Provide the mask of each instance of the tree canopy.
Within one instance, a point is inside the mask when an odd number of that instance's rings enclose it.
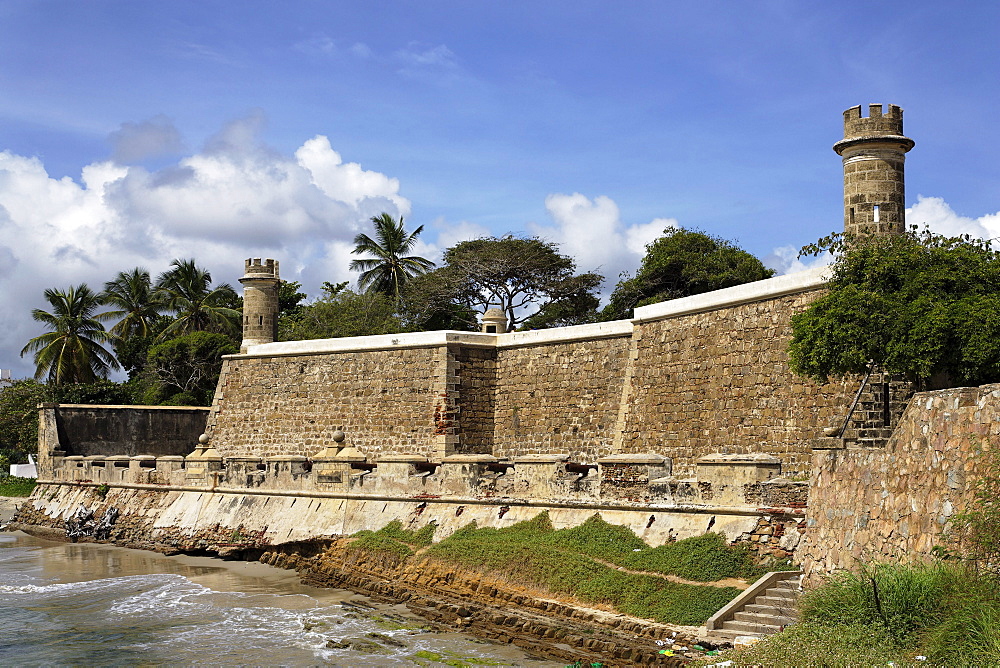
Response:
[[[593,321],[598,301],[594,293],[604,278],[596,273],[576,274],[575,263],[571,258],[560,253],[556,244],[536,238],[521,238],[508,235],[503,237],[489,237],[462,242],[444,251],[442,268],[428,274],[417,286],[421,290],[406,297],[412,311],[416,311],[422,303],[430,307],[423,315],[424,321],[432,321],[436,317],[475,328],[475,321],[467,323],[468,316],[476,312],[483,313],[493,305],[504,311],[511,329],[530,323],[534,327],[576,324]]]
[[[741,249],[732,242],[697,231],[680,228],[667,228],[662,236],[648,245],[640,267],[635,276],[624,275],[615,288],[606,307],[601,311],[600,320],[605,321],[630,318],[635,307],[706,292],[769,278],[775,273],[768,269],[754,256]]]
[[[283,340],[298,340],[397,333],[403,330],[396,313],[394,302],[390,297],[378,292],[356,293],[346,288],[346,283],[334,285],[326,282],[324,296],[310,304],[300,306],[297,313],[279,319],[279,338]]]
[[[148,403],[175,405],[210,405],[221,370],[222,356],[239,352],[239,347],[226,335],[208,332],[192,332],[155,345],[149,349],[146,370],[147,377],[145,399]]]
[[[166,309],[174,314],[173,319],[160,334],[161,341],[173,336],[200,331],[216,332],[236,336],[240,329],[241,313],[237,309],[239,298],[234,289],[226,282],[213,287],[211,274],[205,269],[198,267],[194,259],[176,259],[171,264],[172,268],[158,276],[157,291],[162,297]]]
[[[403,218],[396,219],[384,212],[378,216],[372,217],[371,221],[375,227],[375,239],[363,233],[359,234],[354,238],[355,247],[352,254],[372,256],[367,258],[352,260],[349,269],[361,272],[358,279],[358,286],[363,291],[374,291],[388,296],[398,302],[404,287],[408,280],[433,268],[435,264],[429,260],[418,256],[407,255],[414,247],[424,226],[420,226],[407,235],[403,225]]]
[[[110,370],[119,368],[118,360],[103,346],[111,343],[114,337],[106,331],[101,321],[107,317],[96,312],[101,303],[98,295],[84,283],[64,290],[46,289],[43,295],[52,308],[51,312],[36,308],[32,312],[33,319],[44,324],[50,331],[31,339],[20,352],[22,356],[32,351],[36,370],[35,379],[47,377],[48,381],[56,385],[68,383],[87,383],[106,377]]]
[[[989,242],[969,237],[947,237],[914,228],[901,235],[848,240],[836,234],[803,251],[818,252],[829,249],[840,253],[834,263],[828,293],[792,319],[793,338],[789,346],[790,365],[795,372],[820,380],[835,375],[863,373],[872,363],[887,373],[900,374],[925,386],[974,385],[1000,381],[1000,253],[992,249]]]

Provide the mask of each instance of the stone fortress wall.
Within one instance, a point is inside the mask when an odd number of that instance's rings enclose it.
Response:
[[[787,475],[806,475],[811,461],[811,441],[842,420],[856,386],[843,382],[820,385],[795,377],[788,369],[785,349],[790,338],[790,317],[822,292],[824,270],[818,269],[637,309],[634,320],[539,331],[496,334],[433,332],[344,339],[257,344],[227,359],[207,429],[214,446],[223,457],[293,455],[311,457],[333,445],[332,433],[343,430],[347,445],[373,464],[384,457],[411,456],[435,463],[451,455],[478,454],[511,459],[539,455],[559,455],[586,466],[612,455],[651,454],[670,458],[675,475],[693,475],[698,459],[711,454],[769,454],[781,459]]]

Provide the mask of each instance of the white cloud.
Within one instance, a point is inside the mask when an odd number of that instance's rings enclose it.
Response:
[[[550,194],[545,201],[546,208],[556,226],[528,225],[532,233],[559,244],[562,252],[575,258],[579,271],[597,271],[605,276],[605,288],[610,291],[617,282],[619,274],[624,271],[633,272],[639,267],[646,245],[662,235],[665,229],[678,226],[676,219],[658,218],[646,223],[626,225],[621,220],[619,207],[607,196],[598,196],[592,200],[579,193],[569,194]]]
[[[157,171],[105,161],[84,167],[80,180],[50,178],[40,160],[0,151],[0,308],[5,326],[0,329],[0,368],[12,368],[20,377],[33,371],[29,358],[19,359],[19,351],[28,339],[43,332],[30,318],[31,308],[47,307],[42,298],[44,288],[65,288],[85,281],[96,290],[119,271],[143,265],[155,274],[167,269],[172,259],[194,257],[220,281],[237,283],[245,257],[273,257],[281,260],[284,278],[303,281],[307,293],[317,295],[321,281],[354,280],[348,268],[353,236],[368,224],[368,219],[384,210],[395,216],[409,214],[410,202],[399,194],[399,181],[344,161],[322,135],[309,139],[290,157],[263,146],[256,135],[263,119],[256,115],[230,124],[207,143],[204,150]]]
[[[992,239],[1000,237],[1000,212],[984,215],[978,218],[972,218],[959,215],[941,197],[925,197],[918,194],[917,203],[906,210],[905,217],[907,225],[916,225],[922,228],[926,225],[934,232],[950,236],[955,236],[967,234],[971,236],[986,239]]]
[[[777,275],[791,274],[816,267],[830,265],[833,261],[833,257],[828,251],[816,256],[798,257],[799,249],[791,245],[774,248],[767,257],[763,258],[762,263],[767,267],[775,270]]]
[[[455,223],[449,223],[442,216],[432,221],[421,237],[426,237],[431,233],[437,233],[436,243],[427,245],[427,255],[417,254],[437,262],[444,250],[461,242],[488,236],[492,236],[492,232],[485,226],[465,220]]]

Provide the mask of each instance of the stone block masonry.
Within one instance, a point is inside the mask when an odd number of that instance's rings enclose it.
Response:
[[[495,410],[493,418],[494,454],[500,458],[553,453],[568,454],[571,460],[592,463],[612,453],[630,338],[620,336],[615,338],[575,341],[500,349],[498,353]]]
[[[210,426],[213,443],[227,455],[267,457],[282,455],[312,456],[324,448],[335,445],[331,434],[341,428],[348,434],[348,443],[373,458],[392,453],[406,453],[434,457],[454,428],[455,417],[447,385],[448,363],[445,346],[343,352],[335,355],[292,355],[231,359],[217,391],[222,395]]]
[[[974,494],[973,482],[984,474],[988,459],[981,455],[1000,446],[1000,385],[988,385],[977,388],[959,388],[915,394],[886,447],[817,450],[814,455],[814,469],[810,486],[808,528],[799,552],[805,571],[814,581],[823,573],[853,566],[860,561],[883,561],[891,559],[928,559],[935,545],[945,544],[945,531],[952,516],[967,507]]]
[[[227,359],[208,426],[214,447],[225,457],[313,456],[334,444],[332,434],[340,428],[347,436],[345,443],[370,462],[393,456],[417,456],[434,463],[454,454],[485,455],[514,460],[525,456],[560,455],[580,465],[596,465],[601,458],[622,454],[653,454],[670,458],[675,476],[691,476],[697,459],[715,453],[763,453],[780,458],[785,475],[807,473],[811,455],[810,441],[843,421],[857,381],[818,385],[794,376],[787,366],[786,348],[791,335],[790,318],[822,293],[825,270],[813,270],[636,309],[634,320],[507,334],[436,332],[262,344]]]
[[[791,316],[803,310],[822,293],[822,270],[801,273],[637,309],[633,339],[635,359],[621,431],[620,452],[653,452],[672,458],[676,475],[692,475],[695,460],[716,452],[731,454],[765,453],[780,458],[785,475],[805,474],[809,470],[811,454],[807,441],[843,420],[858,381],[842,381],[821,385],[796,376],[788,367],[786,350],[791,337]],[[767,295],[761,295],[763,284],[771,284]]]

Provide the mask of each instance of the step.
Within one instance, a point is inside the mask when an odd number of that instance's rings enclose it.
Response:
[[[797,599],[799,594],[797,589],[776,587],[765,589],[764,597],[777,598],[781,598],[791,600]]]
[[[797,620],[793,617],[785,615],[764,615],[748,612],[736,612],[734,615],[734,621],[768,625],[782,627],[793,623]]]
[[[763,615],[786,616],[796,614],[796,607],[793,605],[779,605],[749,604],[743,607],[743,611],[756,614]]]
[[[794,608],[796,603],[795,598],[766,596],[758,596],[753,603],[759,605],[789,608]]]
[[[736,631],[742,634],[751,635],[766,635],[776,633],[781,630],[781,626],[751,622],[739,621],[730,620],[722,623],[722,629],[728,631]]]

